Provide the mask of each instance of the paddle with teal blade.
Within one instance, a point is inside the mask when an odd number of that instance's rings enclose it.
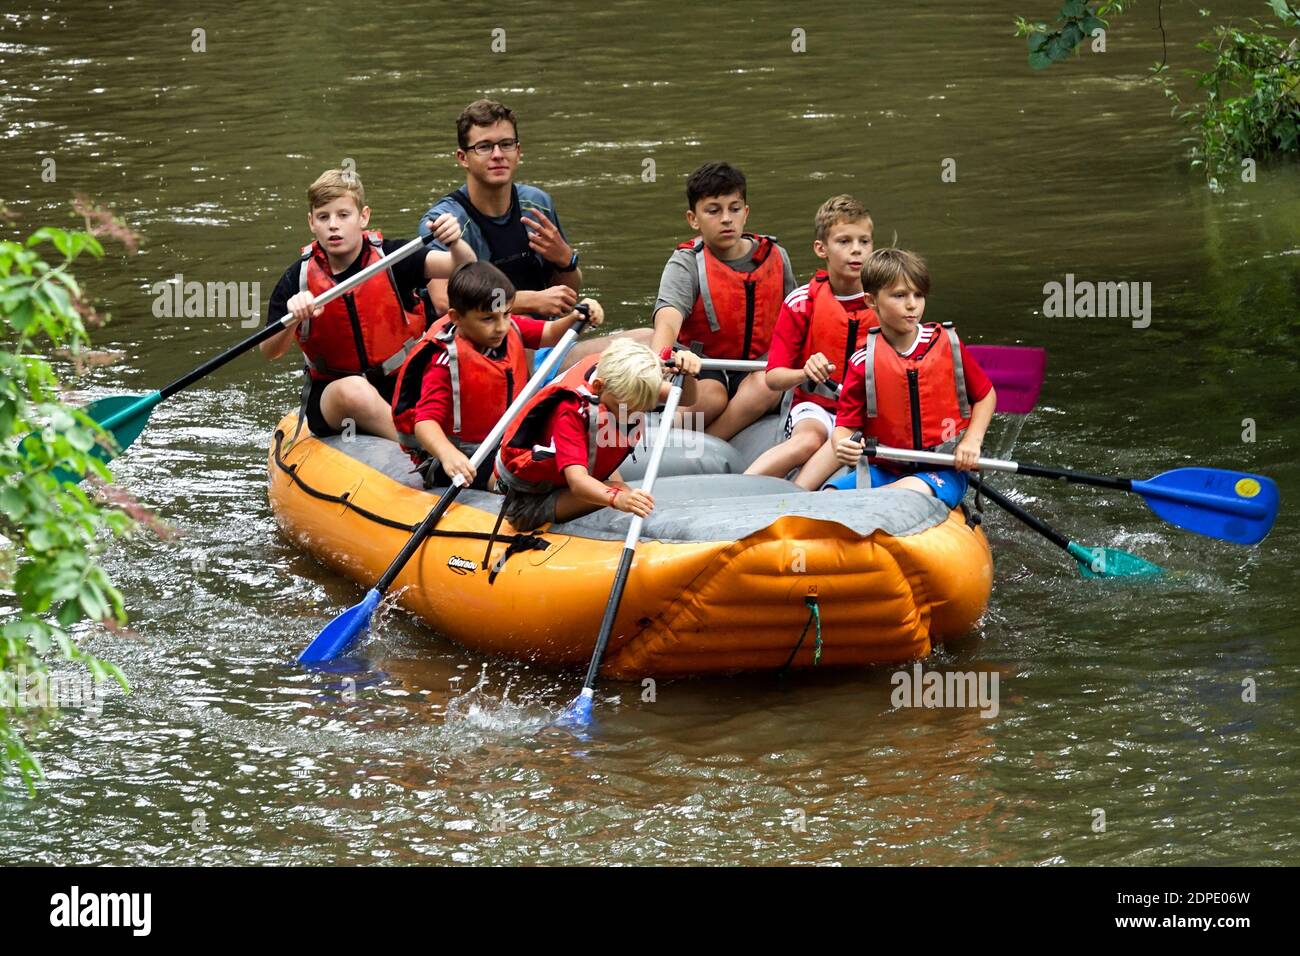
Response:
[[[110,461],[132,444],[144,429],[155,406],[265,341],[285,331],[293,322],[292,313],[279,319],[158,390],[145,395],[125,396],[112,396],[93,402],[83,410],[113,438],[111,444],[99,443],[93,453],[105,462]],[[315,305],[320,306],[336,299],[425,247],[434,237],[432,233],[426,238],[414,238],[390,254],[378,259],[346,280],[339,283],[315,298]],[[60,480],[71,483],[79,482],[84,476],[60,471]]]
[[[1139,494],[1157,516],[1174,525],[1207,536],[1245,545],[1258,543],[1269,533],[1277,517],[1280,499],[1276,483],[1264,476],[1232,470],[1201,467],[1180,468],[1165,472],[1147,480],[1101,476],[1071,470],[999,459],[979,458],[976,467],[982,471],[1006,472],[1065,481]],[[866,455],[877,458],[953,467],[954,455],[887,447],[868,442]]]
[[[979,491],[1026,525],[1069,554],[1076,560],[1080,573],[1087,578],[1110,578],[1152,576],[1164,573],[1162,568],[1126,551],[1108,547],[1090,547],[1078,544],[1026,510],[976,476],[972,476],[971,481]]]
[[[451,487],[442,493],[437,502],[417,527],[405,545],[361,602],[340,614],[322,629],[297,659],[299,663],[316,666],[331,660],[344,651],[368,629],[373,614],[381,599],[466,485],[458,474]],[[494,455],[507,427],[560,363],[589,321],[589,307],[583,302],[576,307],[582,316],[564,334],[545,360],[515,398],[497,423],[470,457],[470,462],[476,473]]]

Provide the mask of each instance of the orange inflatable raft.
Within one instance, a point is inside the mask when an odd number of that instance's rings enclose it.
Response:
[[[785,480],[739,475],[776,433],[769,417],[728,443],[693,432],[672,443],[655,487],[656,510],[647,520],[601,674],[626,679],[797,667],[856,667],[924,658],[936,645],[969,632],[987,607],[993,566],[985,536],[963,513],[910,490],[884,489],[807,493]],[[486,554],[501,497],[467,490],[462,493],[395,583],[400,603],[438,632],[472,650],[553,665],[584,664],[589,660],[630,517],[609,509],[529,535],[517,535],[507,522]],[[304,431],[291,443],[297,416],[289,415],[276,427],[269,458],[269,499],[279,526],[291,542],[364,588],[373,585],[435,502],[396,443],[369,437],[318,439]],[[630,480],[638,466],[630,461],[623,472]]]

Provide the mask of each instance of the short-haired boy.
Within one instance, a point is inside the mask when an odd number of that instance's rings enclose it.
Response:
[[[539,393],[508,428],[496,460],[497,489],[506,491],[505,515],[516,530],[526,533],[550,522],[567,521],[606,506],[646,518],[655,505],[651,493],[627,486],[616,471],[637,443],[645,414],[667,397],[670,386],[664,379],[666,367],[647,346],[628,339],[615,340],[598,356],[589,356]],[[689,377],[699,374],[699,358],[688,352],[676,353],[677,367]],[[687,402],[694,398],[695,380],[686,378],[681,398]]]
[[[839,465],[825,455],[817,469],[806,464],[832,436],[839,387],[851,357],[865,342],[869,330],[879,324],[875,313],[866,303],[862,286],[862,269],[873,248],[873,222],[867,208],[852,196],[841,194],[826,200],[815,214],[813,251],[827,264],[807,283],[786,296],[773,335],[766,374],[767,387],[779,392],[793,389],[792,404],[785,424],[787,440],[764,452],[745,473],[783,477],[798,467],[797,484],[809,490],[817,490]]]
[[[399,366],[426,329],[426,318],[419,302],[419,291],[429,279],[448,276],[456,266],[476,259],[473,250],[461,240],[455,216],[442,215],[432,225],[433,232],[449,251],[431,250],[410,256],[321,308],[314,300],[381,257],[405,245],[405,240],[384,239],[378,231],[368,231],[370,215],[360,178],[350,171],[331,169],[319,176],[308,189],[309,225],[315,239],[283,274],[269,299],[267,325],[290,313],[294,323],[260,345],[263,355],[272,360],[283,356],[295,340],[305,356],[307,381],[302,410],[311,432],[319,437],[338,434],[350,420],[359,431],[397,440],[389,408]]]
[[[783,298],[796,286],[787,252],[771,237],[743,232],[749,214],[746,179],[741,171],[726,163],[709,162],[696,169],[687,180],[687,224],[700,235],[678,246],[665,264],[655,305],[652,347],[657,353],[675,342],[689,348],[701,342],[706,358],[757,360],[766,355]],[[727,440],[776,406],[780,398],[767,388],[762,373],[710,371],[701,372],[697,400],[685,411],[700,415],[708,433]]]
[[[496,425],[529,378],[526,350],[555,345],[581,315],[576,309],[552,322],[510,312],[517,291],[504,273],[495,266],[482,260],[458,267],[447,283],[449,311],[431,327],[399,372],[392,405],[393,422],[400,441],[422,473],[427,487],[449,485],[457,476],[470,486],[487,490],[492,471],[489,467],[477,472],[468,459]],[[594,299],[583,299],[594,327],[603,322],[603,310]]]
[[[909,252],[889,248],[873,253],[863,271],[863,288],[879,317],[880,327],[870,333],[866,347],[853,356],[843,389],[835,423],[834,453],[840,464],[857,466],[865,445],[851,438],[856,431],[886,446],[925,450],[954,447],[955,468],[920,471],[883,459],[870,465],[872,487],[888,484],[935,496],[955,509],[968,487],[965,472],[974,468],[996,405],[996,394],[991,382],[948,323],[922,323],[931,278],[923,259]]]

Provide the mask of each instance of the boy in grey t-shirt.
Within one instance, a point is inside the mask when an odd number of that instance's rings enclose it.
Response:
[[[787,252],[771,238],[742,232],[748,215],[745,176],[727,163],[707,163],[692,173],[687,182],[687,222],[700,236],[675,250],[665,265],[655,306],[653,347],[657,352],[677,342],[687,346],[700,342],[707,357],[726,359],[760,359],[766,355],[781,302],[796,284]],[[699,376],[697,403],[683,411],[701,415],[707,433],[727,440],[772,409],[781,397],[767,388],[762,373],[706,371]]]

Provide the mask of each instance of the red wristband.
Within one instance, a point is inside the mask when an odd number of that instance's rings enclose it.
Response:
[[[609,487],[607,492],[611,506],[613,506],[618,494],[623,490],[621,487],[615,486]]]

